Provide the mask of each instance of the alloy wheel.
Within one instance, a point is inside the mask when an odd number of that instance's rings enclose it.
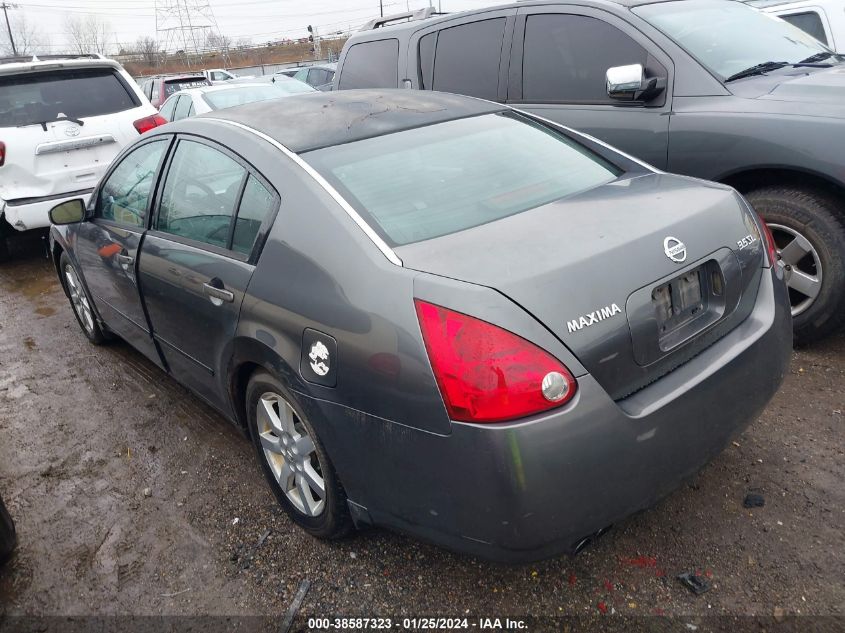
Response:
[[[74,269],[71,265],[66,265],[64,272],[72,305],[79,319],[86,331],[90,334],[94,334],[94,319],[92,310],[86,294],[82,287],[78,277]]]
[[[314,442],[307,429],[288,402],[281,396],[272,392],[262,394],[257,406],[257,421],[259,436],[264,456],[277,482],[293,506],[307,516],[316,517],[324,511],[326,494],[322,470]]]
[[[785,277],[789,292],[792,316],[795,317],[804,312],[812,305],[821,290],[823,275],[821,261],[816,250],[806,237],[794,229],[783,225],[770,223],[768,226],[772,233],[780,257],[784,264]]]

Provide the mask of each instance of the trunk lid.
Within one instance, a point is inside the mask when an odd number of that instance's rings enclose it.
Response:
[[[565,344],[615,400],[626,397],[681,364],[739,324],[753,308],[763,264],[763,246],[748,207],[730,187],[659,173],[616,180],[578,195],[461,232],[395,248],[406,267],[494,288],[528,311]],[[702,301],[688,300],[698,290]]]

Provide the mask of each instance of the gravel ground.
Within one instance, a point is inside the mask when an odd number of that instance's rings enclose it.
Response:
[[[295,626],[305,628],[307,616],[583,616],[592,624],[610,616],[669,615],[682,631],[728,621],[710,616],[759,616],[774,623],[802,622],[824,631],[845,629],[845,425],[845,334],[795,353],[785,385],[759,420],[690,482],[654,508],[624,521],[576,558],[562,557],[526,566],[502,566],[462,557],[394,533],[371,529],[338,543],[320,543],[295,528],[277,506],[242,434],[124,343],[92,347],[80,332],[53,272],[37,243],[0,268],[0,490],[18,524],[19,552],[0,573],[0,624],[23,625],[12,616],[169,615],[284,616],[303,580],[311,582]],[[698,571],[712,587],[697,597],[675,578],[685,571]],[[653,627],[659,618],[615,619],[628,629]],[[763,495],[765,507],[745,509],[742,501],[749,491]],[[558,620],[529,621],[534,628],[558,627]],[[790,620],[794,614],[836,617]]]

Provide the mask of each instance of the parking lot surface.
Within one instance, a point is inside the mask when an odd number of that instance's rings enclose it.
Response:
[[[0,267],[0,491],[17,523],[20,544],[16,556],[0,573],[0,615],[192,614],[215,615],[285,615],[304,579],[310,582],[299,615],[440,616],[678,615],[695,627],[714,615],[836,615],[824,627],[841,625],[845,614],[845,424],[845,334],[796,352],[783,388],[758,421],[686,485],[652,509],[624,521],[575,558],[563,557],[524,566],[501,566],[454,554],[396,534],[373,529],[336,543],[317,542],[292,525],[271,497],[245,436],[121,341],[95,348],[84,338],[37,240]],[[711,585],[708,592],[696,596],[675,578],[683,572],[696,572]],[[742,506],[748,492],[762,495],[765,506],[749,509]]]

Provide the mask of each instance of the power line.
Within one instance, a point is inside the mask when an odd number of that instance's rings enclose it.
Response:
[[[17,8],[17,5],[12,4],[4,2],[0,5],[3,10],[4,14],[9,38],[13,56],[17,56],[17,52],[10,24],[8,13],[8,9],[13,8]]]

